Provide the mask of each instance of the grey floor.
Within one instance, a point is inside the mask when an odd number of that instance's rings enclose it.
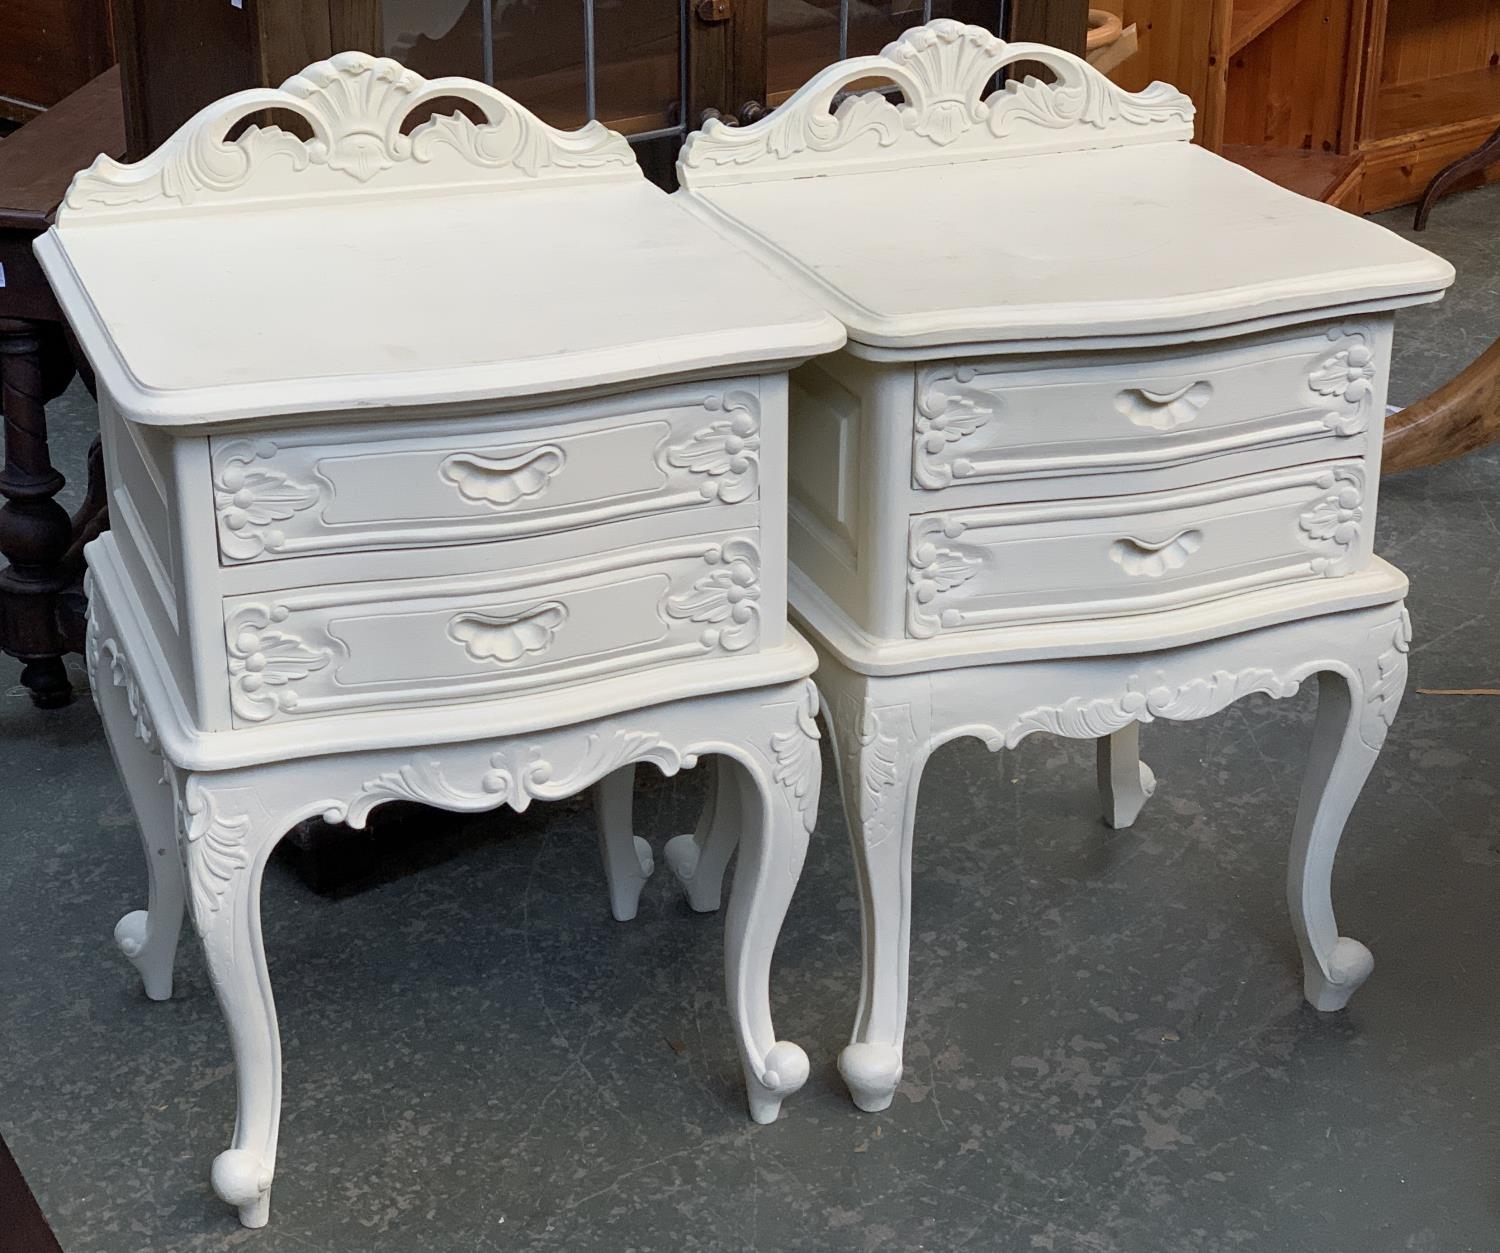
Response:
[[[1143,741],[1163,784],[1134,831],[1111,836],[1096,819],[1087,746],[1039,737],[996,759],[971,742],[943,749],[927,773],[919,811],[907,1076],[889,1113],[861,1116],[846,1100],[832,1063],[852,1021],[857,979],[857,911],[842,820],[826,788],[818,832],[778,953],[774,998],[781,1033],[807,1046],[813,1077],[773,1127],[747,1121],[721,993],[719,919],[691,915],[658,874],[633,925],[609,920],[588,812],[574,804],[442,836],[417,867],[398,850],[376,885],[334,900],[312,895],[285,865],[272,864],[263,911],[285,1042],[286,1098],[271,1227],[247,1233],[207,1189],[207,1168],[232,1128],[233,1088],[227,1043],[199,956],[186,943],[174,1000],[152,1005],[109,942],[116,917],[142,903],[143,877],[133,823],[87,699],[50,714],[32,710],[8,661],[0,669],[4,815],[0,854],[0,1126],[68,1251],[279,1250],[1077,1250],[1089,1253],[1500,1249],[1500,697],[1427,694],[1422,689],[1500,688],[1500,450],[1383,483],[1379,548],[1413,576],[1411,692],[1347,836],[1335,879],[1342,928],[1375,950],[1377,972],[1347,1012],[1321,1017],[1303,1006],[1282,893],[1283,855],[1313,706],[1310,692],[1277,704],[1257,697],[1200,724],[1148,727]],[[1424,240],[1459,266],[1459,286],[1445,305],[1402,316],[1393,400],[1409,401],[1443,381],[1500,332],[1500,187],[1445,202]],[[687,777],[642,793],[641,829],[671,835],[690,822],[698,783]],[[78,392],[57,411],[61,456],[77,467],[93,415]]]

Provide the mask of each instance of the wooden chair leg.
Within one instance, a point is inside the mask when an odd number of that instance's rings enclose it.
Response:
[[[1424,231],[1431,211],[1437,201],[1449,192],[1463,179],[1484,170],[1493,164],[1500,163],[1500,129],[1498,129],[1477,150],[1451,163],[1438,172],[1427,185],[1416,209],[1413,225],[1415,231]]]

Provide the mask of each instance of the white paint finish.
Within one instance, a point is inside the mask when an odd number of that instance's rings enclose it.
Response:
[[[278,91],[256,89],[209,105],[154,154],[130,167],[102,158],[76,178],[54,228],[35,247],[99,377],[129,419],[180,426],[270,416],[570,392],[750,363],[786,362],[839,346],[844,331],[827,313],[645,181],[624,139],[595,123],[573,133],[556,132],[495,90],[460,79],[425,81],[392,62],[353,53],[310,67]],[[266,107],[288,108],[306,118],[316,135],[308,144],[278,129],[250,128],[233,143],[222,140],[235,121]],[[460,97],[478,106],[490,121],[477,128],[456,114],[437,118],[402,137],[399,124],[412,109],[439,97]]]
[[[848,324],[846,352],[803,373],[835,377],[847,398],[836,418],[816,387],[793,389],[793,443],[835,463],[794,479],[790,582],[794,610],[821,648],[818,682],[831,725],[861,891],[865,983],[853,1039],[839,1062],[854,1101],[865,1110],[886,1109],[901,1075],[910,921],[911,835],[921,769],[933,747],[962,734],[1001,748],[1039,730],[1098,740],[1098,785],[1107,824],[1133,824],[1156,782],[1139,758],[1138,722],[1202,717],[1253,691],[1283,696],[1317,673],[1325,693],[1292,848],[1288,892],[1313,1005],[1338,1009],[1372,968],[1367,950],[1335,931],[1328,884],[1340,830],[1395,712],[1406,674],[1405,578],[1371,552],[1393,307],[1436,298],[1453,277],[1447,263],[1372,225],[1285,191],[1186,143],[1185,119],[1170,88],[1127,97],[1078,60],[1048,53],[1061,78],[978,100],[993,67],[1023,54],[977,29],[940,21],[905,35],[882,54],[832,67],[755,127],[709,126],[683,149],[681,196],[732,236],[749,241]],[[708,819],[669,846],[699,892],[727,858]],[[901,85],[903,105],[864,94],[827,111],[838,87],[880,73]],[[858,501],[857,524],[842,534],[833,523],[848,500]]]
[[[165,747],[154,731],[159,690],[132,663],[119,625],[133,613],[128,590],[123,604],[113,605],[105,585],[96,584],[91,602],[90,665],[106,733],[116,753],[134,755],[124,776],[150,849],[172,847],[183,859],[176,879],[164,872],[143,920],[135,913],[121,921],[122,941],[156,943],[143,970],[155,992],[166,992],[172,961],[164,939],[180,918],[184,896],[230,1031],[238,1104],[231,1147],[214,1159],[213,1188],[248,1227],[266,1223],[277,1150],[282,1080],[279,1033],[260,927],[259,896],[264,864],[281,836],[299,821],[316,816],[362,828],[374,807],[393,800],[415,801],[466,813],[572,796],[638,763],[651,763],[669,775],[711,756],[736,775],[739,820],[719,838],[740,852],[725,933],[726,997],[746,1080],[749,1111],[757,1122],[773,1122],[783,1100],[807,1081],[809,1062],[799,1046],[776,1038],[770,1011],[768,966],[803,861],[817,807],[820,768],[815,691],[805,677],[790,683],[661,703],[517,736],[487,736],[456,743],[425,743],[413,737],[400,747],[265,763],[242,770],[200,772],[156,755]],[[173,806],[163,805],[157,789],[169,792]]]
[[[761,447],[760,381],[749,379],[625,398],[592,407],[600,416],[573,421],[569,406],[528,414],[525,426],[498,436],[495,417],[428,423],[400,435],[369,423],[211,438],[220,551],[228,562],[265,560],[316,553],[421,547],[535,535],[669,510],[718,508],[758,500]],[[706,515],[699,527],[716,524]]]
[[[275,719],[319,717],[346,711],[474,700],[634,670],[671,660],[736,655],[759,645],[761,583],[758,531],[742,535],[700,536],[654,547],[613,552],[602,558],[467,577],[291,589],[272,597],[233,598],[223,602],[229,685],[236,726]]]
[[[1365,524],[1365,476],[1360,462],[1346,460],[1275,472],[1183,491],[1044,505],[1009,505],[921,515],[912,518],[906,597],[908,635],[921,639],[943,631],[980,629],[1010,623],[1088,619],[1190,605],[1255,588],[1303,579],[1333,577],[1360,567],[1370,555],[1370,528]]]
[[[1219,327],[1308,309],[1349,310],[1371,301],[1400,304],[1432,299],[1454,278],[1449,263],[1369,222],[1292,193],[1191,144],[1190,105],[1160,83],[1130,97],[1080,60],[1058,50],[1005,45],[981,29],[941,20],[908,32],[877,57],[833,65],[753,127],[729,128],[715,121],[690,138],[679,161],[682,197],[727,233],[753,242],[841,319],[855,343],[890,348],[928,348],[1020,338],[1092,338]],[[979,99],[994,67],[1016,59],[1041,59],[1062,75],[1057,84],[1028,83]],[[874,76],[898,81],[910,103],[899,107],[870,92],[850,98],[829,118],[828,103],[840,85]]]
[[[1117,352],[1041,362],[1034,369],[996,358],[933,364],[917,371],[912,485],[934,491],[955,484],[1099,473],[1121,474],[1169,467],[1249,449],[1361,437],[1379,412],[1373,397],[1389,342],[1388,317],[1374,324],[1301,327],[1296,333],[1236,340],[1216,349],[1194,347],[1130,358]],[[1327,456],[1309,448],[1292,454],[1310,460]],[[1332,455],[1364,450],[1362,440]]]
[[[624,141],[595,125],[568,136],[545,127],[490,89],[452,79],[428,85],[391,63],[350,54],[308,69],[281,93],[251,92],[206,109],[157,154],[132,168],[102,161],[76,182],[58,227],[38,248],[98,373],[107,483],[117,528],[91,544],[90,662],[96,695],[152,861],[150,902],[121,921],[116,937],[154,997],[169,995],[176,924],[187,902],[231,1033],[238,1091],[234,1142],[213,1164],[213,1186],[250,1227],[267,1222],[279,1127],[280,1046],[259,927],[258,891],[265,858],[285,830],[311,816],[361,826],[373,806],[397,798],[473,812],[602,787],[601,827],[628,830],[628,769],[645,760],[669,772],[716,757],[723,829],[742,845],[726,931],[727,994],[753,1119],[769,1122],[810,1071],[803,1052],[771,1031],[768,966],[815,818],[820,770],[810,647],[786,627],[787,367],[844,339],[829,315],[643,181]],[[274,103],[302,112],[316,134],[311,144],[254,127],[232,144],[221,138],[236,117]],[[460,95],[485,111],[486,126],[445,118],[401,136],[401,117],[435,95]],[[617,865],[614,907],[624,916],[650,864],[632,838],[633,885]]]
[[[1153,718],[1196,719],[1216,712],[1253,691],[1286,697],[1314,674],[1319,678],[1319,715],[1291,844],[1287,891],[1292,923],[1302,949],[1306,997],[1317,1010],[1339,1010],[1369,974],[1374,962],[1363,944],[1338,934],[1331,901],[1331,871],[1345,820],[1386,735],[1404,689],[1410,623],[1400,602],[1283,624],[1243,638],[1234,636],[1142,655],[1048,661],[878,678],[855,674],[830,653],[820,652],[818,681],[831,722],[841,787],[862,889],[864,962],[862,994],[852,1039],[839,1064],[856,1104],[867,1111],[887,1108],[901,1075],[911,923],[912,830],[921,773],[933,749],[955,737],[978,737],[993,750],[1013,746],[1036,731],[1102,742]],[[1143,771],[1132,743],[1120,743],[1119,766]],[[1114,825],[1128,825],[1135,813],[1116,809],[1108,815]],[[1123,799],[1104,785],[1106,806]]]

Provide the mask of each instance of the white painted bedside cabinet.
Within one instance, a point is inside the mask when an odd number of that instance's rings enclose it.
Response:
[[[713,754],[739,803],[719,820],[743,847],[725,932],[728,992],[754,1118],[769,1122],[809,1073],[803,1051],[772,1033],[768,965],[816,813],[819,778],[812,649],[785,624],[786,369],[844,342],[838,321],[644,180],[625,140],[597,124],[559,133],[493,90],[459,78],[428,83],[393,62],[349,53],[309,68],[277,90],[251,90],[204,109],[148,159],[128,167],[103,158],[79,176],[38,252],[97,375],[113,529],[91,546],[90,672],[108,736],[145,836],[150,905],[120,921],[115,935],[155,999],[167,998],[185,900],[233,1038],[239,1106],[232,1146],[213,1163],[213,1186],[250,1227],[267,1221],[280,1109],[280,1043],[258,919],[262,868],[280,835],[310,815],[359,826],[373,807],[396,798],[470,812],[570,795],[638,761],[672,772]],[[242,123],[268,107],[300,116],[312,138]],[[403,122],[463,100],[484,122],[443,114],[403,132]]]
[[[832,725],[863,902],[864,980],[856,1027],[839,1067],[861,1108],[884,1109],[900,1079],[906,1010],[911,835],[921,769],[935,747],[960,735],[1010,747],[1035,731],[1097,739],[1106,820],[1128,827],[1154,783],[1136,755],[1139,722],[1210,715],[1252,691],[1283,697],[1316,674],[1320,708],[1292,842],[1288,896],[1312,1005],[1339,1009],[1373,967],[1366,947],[1336,933],[1329,881],[1339,835],[1402,697],[1409,635],[1402,575],[1371,553],[1393,309],[1437,298],[1453,277],[1447,263],[1372,224],[1283,190],[1191,144],[1191,103],[1165,84],[1127,95],[1077,58],[1040,46],[1006,46],[981,29],[942,20],[906,33],[881,54],[831,66],[758,124],[734,129],[715,122],[690,138],[679,160],[680,198],[730,236],[753,246],[845,322],[847,350],[799,368],[791,378],[790,598],[820,651],[817,681]],[[707,826],[678,844],[674,864],[723,866],[722,829]],[[998,69],[1017,59],[1044,63],[1056,82],[1025,81],[980,99]],[[869,92],[837,99],[852,82],[893,81],[904,101]]]

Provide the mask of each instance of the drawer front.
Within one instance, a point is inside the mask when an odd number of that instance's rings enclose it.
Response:
[[[577,407],[583,418],[564,422],[562,411],[454,421],[412,421],[399,427],[317,428],[246,438],[216,437],[212,442],[213,484],[220,554],[225,565],[311,554],[427,547],[548,533],[650,513],[738,504],[759,498],[760,398],[756,380],[658,392],[646,403],[640,396]]]
[[[1262,336],[1220,348],[1195,347],[1153,354],[1121,353],[1072,358],[1062,363],[1021,369],[1000,359],[945,363],[917,370],[911,483],[917,490],[940,490],[953,485],[1072,474],[1125,472],[1166,467],[1258,446],[1362,435],[1383,406],[1385,328],[1373,325],[1309,329],[1293,335]]]
[[[1208,487],[1061,504],[984,507],[915,516],[910,524],[906,618],[910,638],[1019,623],[1100,617],[1173,608],[1246,590],[1306,579],[1338,576],[1360,568],[1369,558],[1374,505],[1365,501],[1365,471],[1360,461],[1339,461],[1234,479]]]
[[[230,704],[237,726],[330,713],[472,700],[611,675],[671,661],[753,652],[762,626],[759,534],[753,530],[660,542],[595,557],[476,576],[347,584],[225,599],[224,612]]]

